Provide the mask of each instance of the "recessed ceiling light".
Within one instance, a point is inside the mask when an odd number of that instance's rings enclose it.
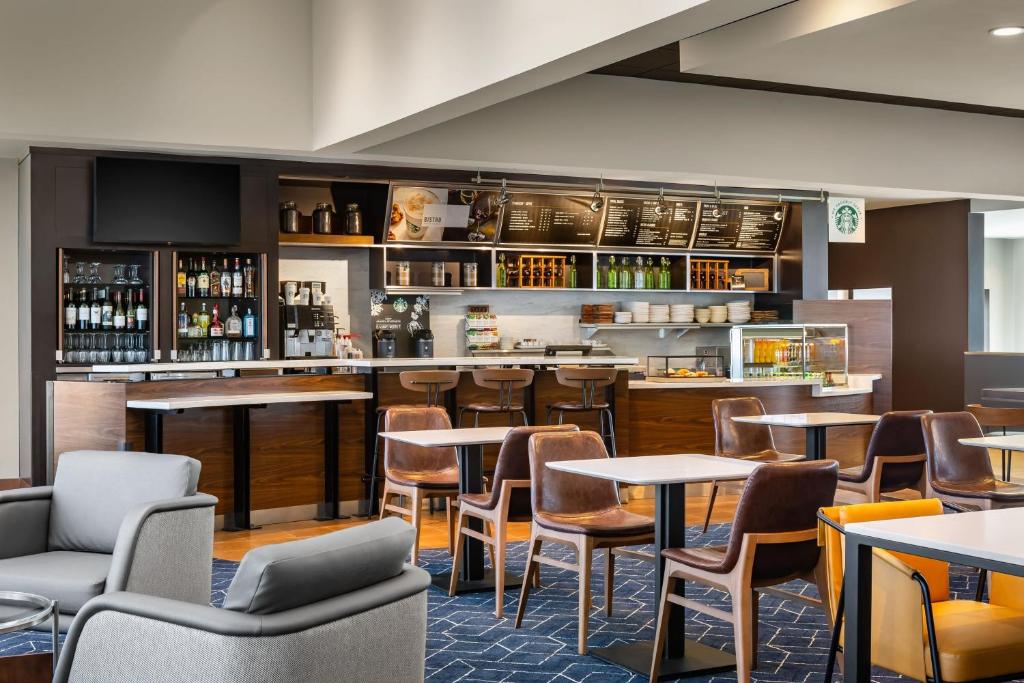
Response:
[[[1001,37],[1009,37],[1018,36],[1024,33],[1024,27],[1020,26],[1003,26],[990,29],[989,33],[994,36]]]

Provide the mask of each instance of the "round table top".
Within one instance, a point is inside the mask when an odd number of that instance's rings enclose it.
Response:
[[[0,634],[13,632],[30,628],[44,622],[49,619],[54,611],[55,602],[45,597],[35,594],[12,591],[0,591]]]

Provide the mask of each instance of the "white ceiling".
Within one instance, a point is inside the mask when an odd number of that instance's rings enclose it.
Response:
[[[750,51],[723,51],[718,59],[694,69],[694,73],[965,103],[1024,110],[1024,37],[998,38],[990,36],[987,30],[1000,25],[1024,25],[1024,2],[1020,0],[918,0],[896,8]]]

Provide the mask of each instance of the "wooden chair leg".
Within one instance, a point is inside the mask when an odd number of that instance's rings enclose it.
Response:
[[[493,545],[489,544],[485,544],[486,550],[487,551],[491,562],[492,570],[497,567],[495,560],[495,550]],[[494,538],[494,525],[488,521],[484,523],[485,533],[493,538]]]
[[[748,587],[739,587],[732,591],[732,609],[734,629],[734,637],[737,667],[737,680],[741,682],[749,682],[752,669],[751,657],[753,636],[752,629],[752,597],[753,591]]]
[[[411,558],[411,564],[415,566],[418,562],[422,520],[422,492],[418,489],[413,489],[412,501],[410,506],[411,514],[411,523],[415,531],[414,543]]]
[[[652,659],[650,673],[650,683],[657,681],[660,673],[660,665],[666,643],[667,627],[672,604],[667,600],[669,593],[674,593],[677,579],[670,575],[671,564],[667,562],[665,569],[666,578],[663,582],[657,616],[655,638],[652,653]]]
[[[611,616],[613,607],[614,578],[615,562],[615,555],[609,547],[607,555],[605,578],[605,610],[607,616]]]
[[[503,618],[503,607],[505,584],[506,525],[501,520],[493,525],[492,537],[495,541],[492,563],[494,572],[495,592],[495,614],[498,619]]]
[[[718,486],[717,482],[712,482],[712,488],[709,497],[706,510],[705,518],[702,530],[702,533],[706,533],[709,527],[715,500],[718,493]]]
[[[534,557],[540,553],[541,547],[541,541],[536,535],[535,531],[532,530],[528,547],[526,571],[522,584],[520,597],[515,618],[514,627],[518,629],[521,625],[526,605],[531,582],[530,578],[539,566]]]
[[[578,552],[579,584],[578,590],[579,606],[578,654],[587,655],[587,648],[589,617],[591,602],[592,545],[590,537],[582,537],[577,543]]]
[[[759,599],[760,595],[757,591],[751,590],[751,611],[750,615],[751,631],[750,665],[752,670],[756,670],[758,665],[758,657],[757,657],[759,637]]]
[[[456,528],[456,532],[457,536],[454,549],[451,575],[449,589],[449,596],[453,598],[456,594],[464,545],[462,534],[462,530],[465,523],[465,517],[463,509],[460,507],[458,513]]]
[[[382,494],[382,498],[380,504],[379,515],[379,519],[384,519],[388,515],[388,511],[386,509],[386,505],[388,504],[389,496],[392,495],[388,484],[386,479],[384,489]]]
[[[451,496],[445,496],[445,502],[446,520],[448,535],[448,554],[453,556],[457,539],[455,524],[456,519],[453,515],[452,500]]]

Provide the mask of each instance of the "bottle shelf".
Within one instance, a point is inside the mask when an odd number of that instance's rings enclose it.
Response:
[[[256,301],[260,298],[256,296],[178,296],[177,301],[207,301],[211,300],[216,301],[224,300],[249,301]]]
[[[119,329],[111,328],[109,329],[87,329],[83,330],[79,329],[64,329],[64,334],[110,334],[115,333],[122,334],[148,334],[152,331],[149,329],[142,330],[125,328]]]

